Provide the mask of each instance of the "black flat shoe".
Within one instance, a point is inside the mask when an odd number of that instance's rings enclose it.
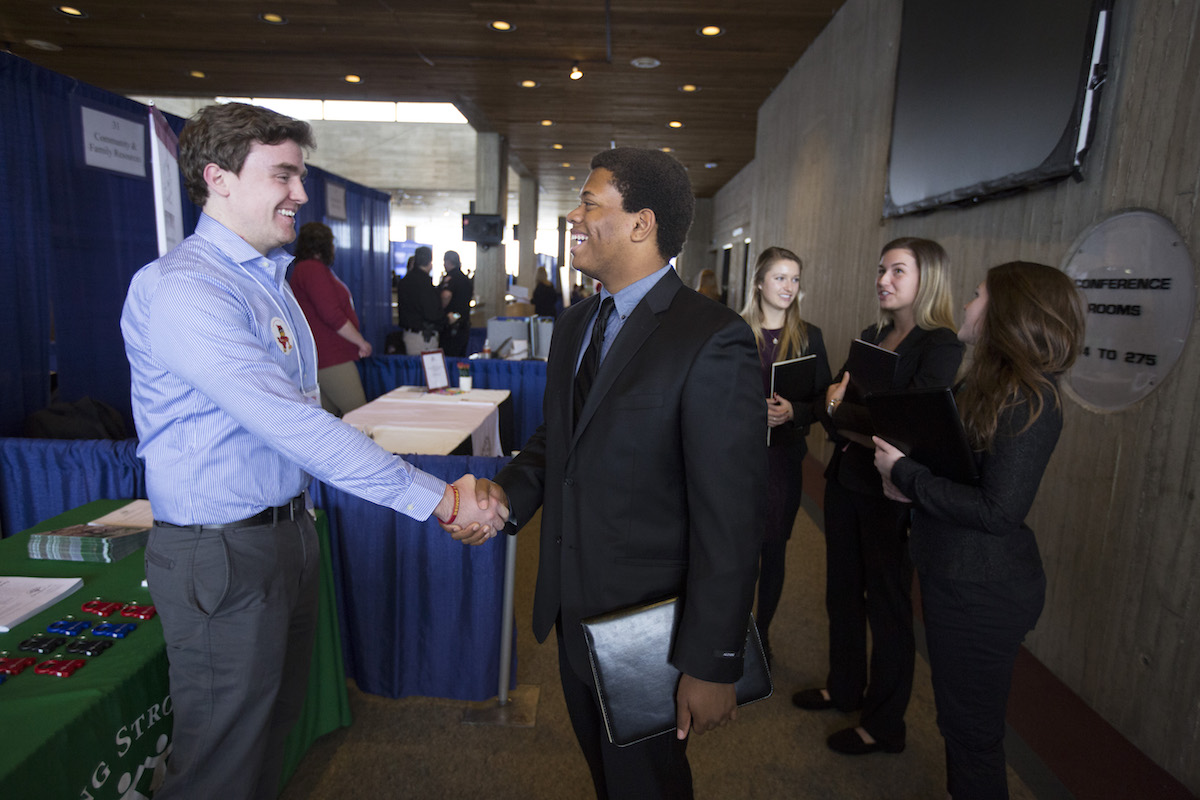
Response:
[[[793,705],[803,710],[816,711],[832,709],[836,706],[831,699],[826,699],[823,694],[821,688],[812,688],[795,692],[792,697]]]
[[[830,749],[841,754],[850,755],[863,755],[876,752],[899,753],[903,751],[905,747],[904,743],[894,744],[888,744],[881,742],[868,743],[863,740],[855,728],[847,728],[836,732],[827,738],[827,744]]]

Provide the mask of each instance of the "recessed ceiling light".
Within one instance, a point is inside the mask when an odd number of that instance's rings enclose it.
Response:
[[[352,74],[348,74],[344,76],[344,81],[348,83],[356,84],[361,82],[362,78],[358,75]]]
[[[673,152],[673,148],[666,146],[660,148],[661,151],[665,153],[669,153]]]
[[[676,120],[669,121],[666,125],[671,128],[679,129],[684,127],[684,123],[680,121]]]
[[[572,175],[568,177],[569,181],[574,181],[576,180],[576,176]]]
[[[284,25],[288,23],[286,17],[276,13],[269,13],[263,13],[259,15],[259,19],[269,24],[278,25]]]
[[[719,166],[717,162],[706,162],[704,166],[707,169],[714,169]]]
[[[539,122],[541,126],[546,127],[553,126],[554,124],[553,120],[547,119],[543,119]]]
[[[83,11],[74,7],[66,5],[61,5],[56,7],[56,11],[67,16],[77,18],[86,18],[88,15]]]
[[[25,44],[32,48],[48,52],[58,52],[62,50],[62,47],[56,44],[47,41],[36,39],[25,39]]]
[[[192,70],[188,73],[190,77],[200,79],[206,78],[206,73],[200,70]]]
[[[558,150],[562,150],[564,146],[560,143],[555,143],[553,144],[552,145],[552,149]]]
[[[489,23],[489,27],[494,30],[500,32],[508,32],[514,30],[516,26],[504,20],[495,20]]]
[[[519,85],[523,88],[536,88],[539,86],[539,82],[531,79],[527,79],[520,81]]]
[[[641,69],[652,69],[661,65],[661,61],[655,58],[648,56],[636,57],[630,62],[632,66]]]
[[[569,162],[561,162],[561,167],[565,168],[569,168],[571,167],[571,163]]]
[[[700,87],[694,84],[684,84],[678,87],[680,91],[686,93],[692,93],[700,91]]]
[[[697,34],[706,37],[715,37],[723,35],[726,31],[722,28],[715,25],[708,25],[697,29]]]
[[[579,67],[579,63],[577,61],[573,63],[569,76],[571,80],[577,80],[581,79],[585,75]]]

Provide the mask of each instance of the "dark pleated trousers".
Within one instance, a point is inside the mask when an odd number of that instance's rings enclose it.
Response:
[[[903,745],[906,734],[904,717],[912,690],[915,653],[911,591],[913,572],[907,546],[909,506],[878,497],[851,492],[832,480],[825,487],[825,536],[827,548],[826,605],[829,621],[830,668],[827,687],[836,706],[847,711],[862,707],[860,724],[875,740],[888,745]],[[868,661],[866,626],[870,625],[871,649]]]

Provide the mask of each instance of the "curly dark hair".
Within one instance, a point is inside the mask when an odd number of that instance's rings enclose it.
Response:
[[[240,173],[249,150],[255,142],[273,146],[291,140],[306,150],[316,149],[315,140],[310,125],[262,107],[239,103],[207,105],[191,117],[181,133],[179,143],[179,164],[190,200],[203,208],[208,198],[208,188],[204,178],[204,169],[210,162],[236,174]]]
[[[668,261],[681,251],[694,215],[695,199],[686,169],[677,159],[659,150],[620,147],[597,154],[592,160],[590,169],[607,168],[613,175],[612,182],[622,196],[622,208],[627,213],[635,213],[643,209],[649,209],[654,213],[657,227],[657,248],[664,261]]]
[[[321,222],[314,221],[303,224],[300,228],[298,233],[294,256],[296,260],[318,259],[328,266],[333,264],[335,253],[334,238],[332,230]]]

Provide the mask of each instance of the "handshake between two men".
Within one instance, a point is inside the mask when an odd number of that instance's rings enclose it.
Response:
[[[434,515],[441,527],[451,534],[452,538],[469,545],[480,545],[495,536],[504,526],[509,516],[509,511],[506,493],[499,485],[487,479],[478,479],[468,473],[447,486],[445,495],[434,511]]]

